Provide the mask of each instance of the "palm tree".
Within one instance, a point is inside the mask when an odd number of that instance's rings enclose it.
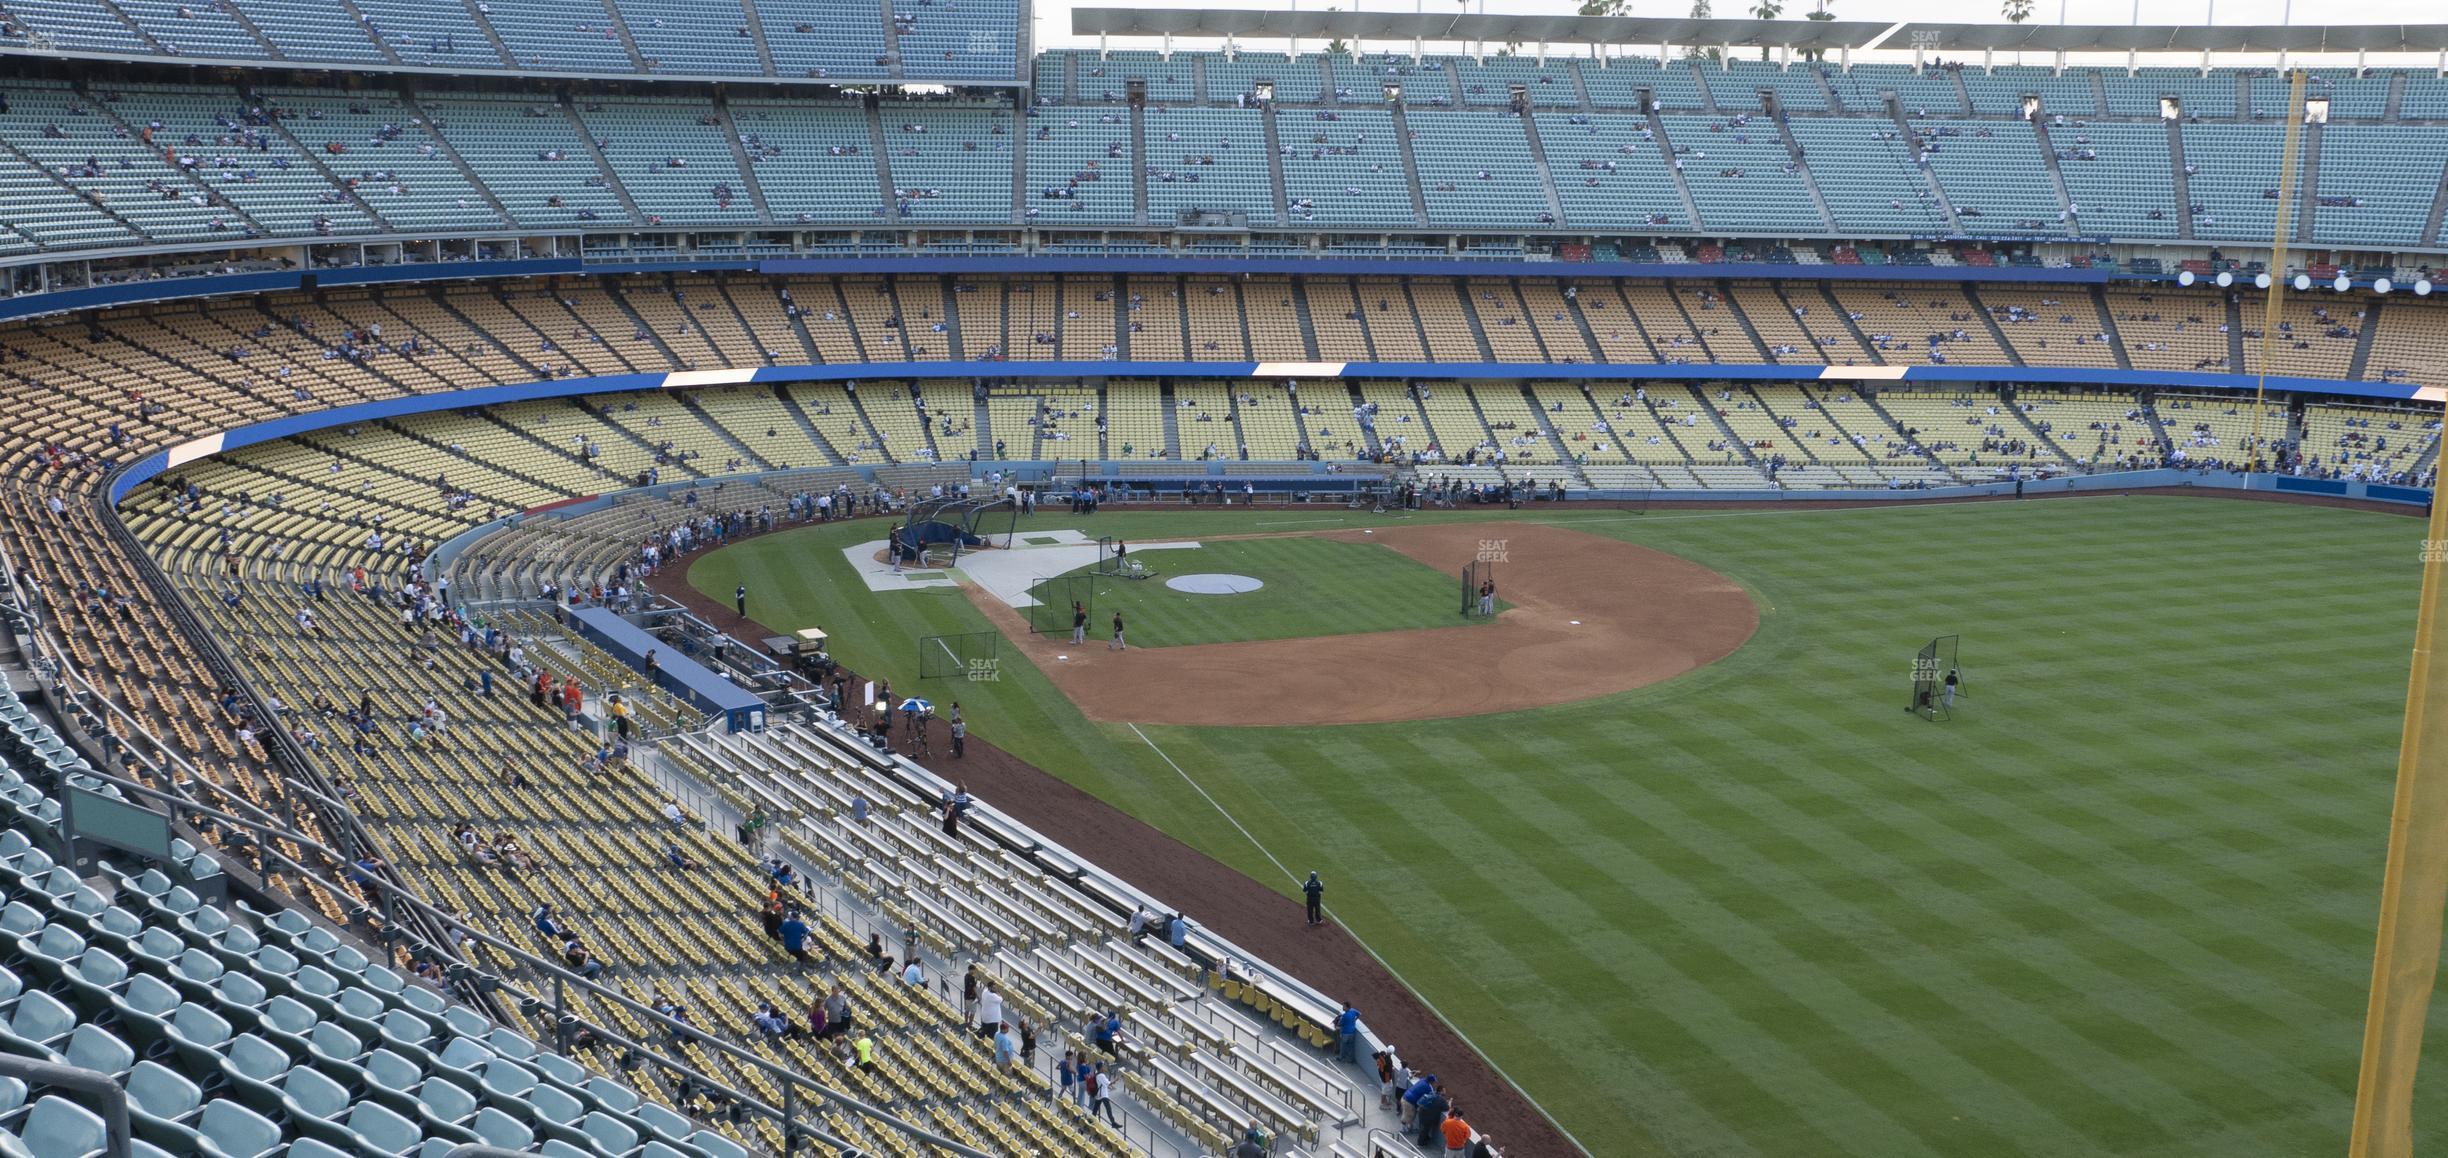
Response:
[[[1837,18],[1828,8],[1829,0],[1819,0],[1818,7],[1804,17],[1807,21],[1820,22],[1832,22]],[[1824,59],[1824,50],[1812,49],[1805,52],[1805,58],[1815,63]]]
[[[2019,24],[2029,19],[2034,12],[2034,0],[2004,0],[2002,11],[2004,15],[2010,22]]]
[[[1755,0],[1750,11],[1756,18],[1764,21],[1776,19],[1781,13],[1783,8],[1782,0]],[[1764,63],[1769,60],[1769,48],[1764,42],[1761,46],[1761,59]]]

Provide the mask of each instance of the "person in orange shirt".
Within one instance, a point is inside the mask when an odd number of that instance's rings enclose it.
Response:
[[[1471,1144],[1473,1131],[1461,1114],[1457,1106],[1450,1109],[1447,1117],[1441,1126],[1441,1130],[1447,1158],[1463,1158]]]

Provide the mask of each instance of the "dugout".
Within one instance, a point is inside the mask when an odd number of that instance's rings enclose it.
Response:
[[[728,732],[761,731],[765,725],[766,705],[761,697],[728,681],[695,660],[668,647],[647,632],[605,608],[572,608],[566,613],[572,629],[645,677],[645,653],[656,650],[657,670],[649,679],[657,686],[676,695],[699,710],[722,715]]]

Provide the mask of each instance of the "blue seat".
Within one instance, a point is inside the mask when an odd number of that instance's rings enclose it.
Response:
[[[27,1057],[56,1061],[59,1057],[57,1050],[64,1045],[79,1022],[76,1012],[46,992],[32,991],[19,998],[4,1024],[0,1024],[0,1051]]]
[[[316,1069],[301,1065],[291,1069],[279,1083],[283,1093],[281,1104],[287,1122],[308,1135],[339,1145],[350,1144],[352,1134],[338,1122],[354,1101],[348,1088]]]
[[[88,1022],[77,1026],[69,1036],[62,1054],[67,1064],[105,1074],[117,1079],[124,1079],[137,1063],[136,1052],[125,1040],[94,1023]]]
[[[711,1158],[750,1158],[749,1152],[742,1146],[710,1130],[700,1129],[688,1136],[686,1142],[707,1154]]]
[[[166,1041],[181,1059],[183,1072],[204,1073],[213,1071],[233,1038],[230,1023],[211,1010],[192,1002],[182,1004],[171,1017]]]
[[[80,1004],[89,1010],[97,1011],[110,1008],[131,976],[124,961],[101,947],[89,947],[62,973],[62,979]]]
[[[202,1148],[194,1123],[201,1115],[205,1095],[199,1086],[155,1061],[138,1062],[127,1081],[132,1125],[137,1135],[176,1154],[200,1153]]]
[[[19,1134],[30,1154],[45,1158],[96,1158],[106,1152],[108,1141],[107,1126],[100,1116],[57,1095],[51,1095],[37,1102]]]
[[[267,1112],[278,1112],[284,1094],[274,1082],[293,1066],[295,1059],[261,1036],[249,1033],[235,1036],[216,1066],[238,1097]]]
[[[428,1133],[465,1133],[482,1107],[473,1094],[449,1082],[426,1081],[417,1091],[416,1115],[425,1125]]]
[[[502,1110],[489,1106],[479,1111],[471,1124],[479,1140],[484,1144],[512,1150],[522,1150],[535,1143],[534,1130]]]
[[[208,1154],[217,1155],[221,1158],[269,1158],[282,1148],[282,1131],[275,1123],[235,1101],[223,1099],[210,1102],[199,1119],[198,1129]]]
[[[608,1155],[622,1155],[636,1149],[639,1143],[639,1136],[636,1130],[608,1114],[598,1111],[585,1115],[580,1127],[599,1151]]]
[[[359,1102],[341,1122],[350,1132],[356,1151],[371,1158],[396,1158],[417,1152],[427,1140],[416,1124],[377,1103]],[[453,1145],[473,1140],[471,1133],[449,1141]]]
[[[148,1051],[169,1037],[171,1019],[187,999],[174,987],[150,973],[133,975],[112,1002],[112,1008],[118,1015],[123,1028],[140,1046]]]

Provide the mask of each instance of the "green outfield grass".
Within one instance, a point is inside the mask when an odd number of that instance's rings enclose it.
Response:
[[[1112,578],[1097,584],[1089,632],[1102,638],[1116,610],[1124,614],[1133,646],[1157,647],[1453,626],[1489,620],[1461,617],[1459,580],[1379,544],[1299,537],[1202,541],[1200,547],[1134,550],[1131,556],[1156,575],[1139,581]],[[1233,595],[1191,594],[1167,587],[1166,577],[1194,573],[1242,574],[1264,582],[1260,590]],[[1069,599],[1051,584],[1039,584],[1030,595],[1057,605]],[[1093,565],[1071,573],[1087,574]]]
[[[1332,728],[1145,728],[1143,732],[1296,871],[1322,870],[1335,911],[1598,1155],[2301,1155],[2339,1152],[2350,1112],[2423,532],[2417,520],[2342,510],[2168,498],[2102,498],[2017,504],[1628,514],[1550,508],[1477,517],[1547,519],[1673,552],[1735,577],[1762,603],[1760,632],[1728,660],[1661,685],[1588,703],[1478,719]],[[936,686],[987,737],[1280,889],[1293,887],[1129,727],[1089,724],[1026,663],[1008,658],[1000,681]],[[725,603],[736,581],[829,627],[846,661],[914,688],[916,636],[986,626],[957,592],[865,593],[838,554],[873,531],[849,525],[757,539],[702,560],[694,581]],[[1940,633],[1960,633],[1969,698],[1946,725],[1904,712],[1913,650]],[[1102,514],[1093,532],[1141,538],[1356,524],[1342,516]],[[2448,1147],[2448,1098],[2436,1080],[2417,1089],[2421,1141]]]

